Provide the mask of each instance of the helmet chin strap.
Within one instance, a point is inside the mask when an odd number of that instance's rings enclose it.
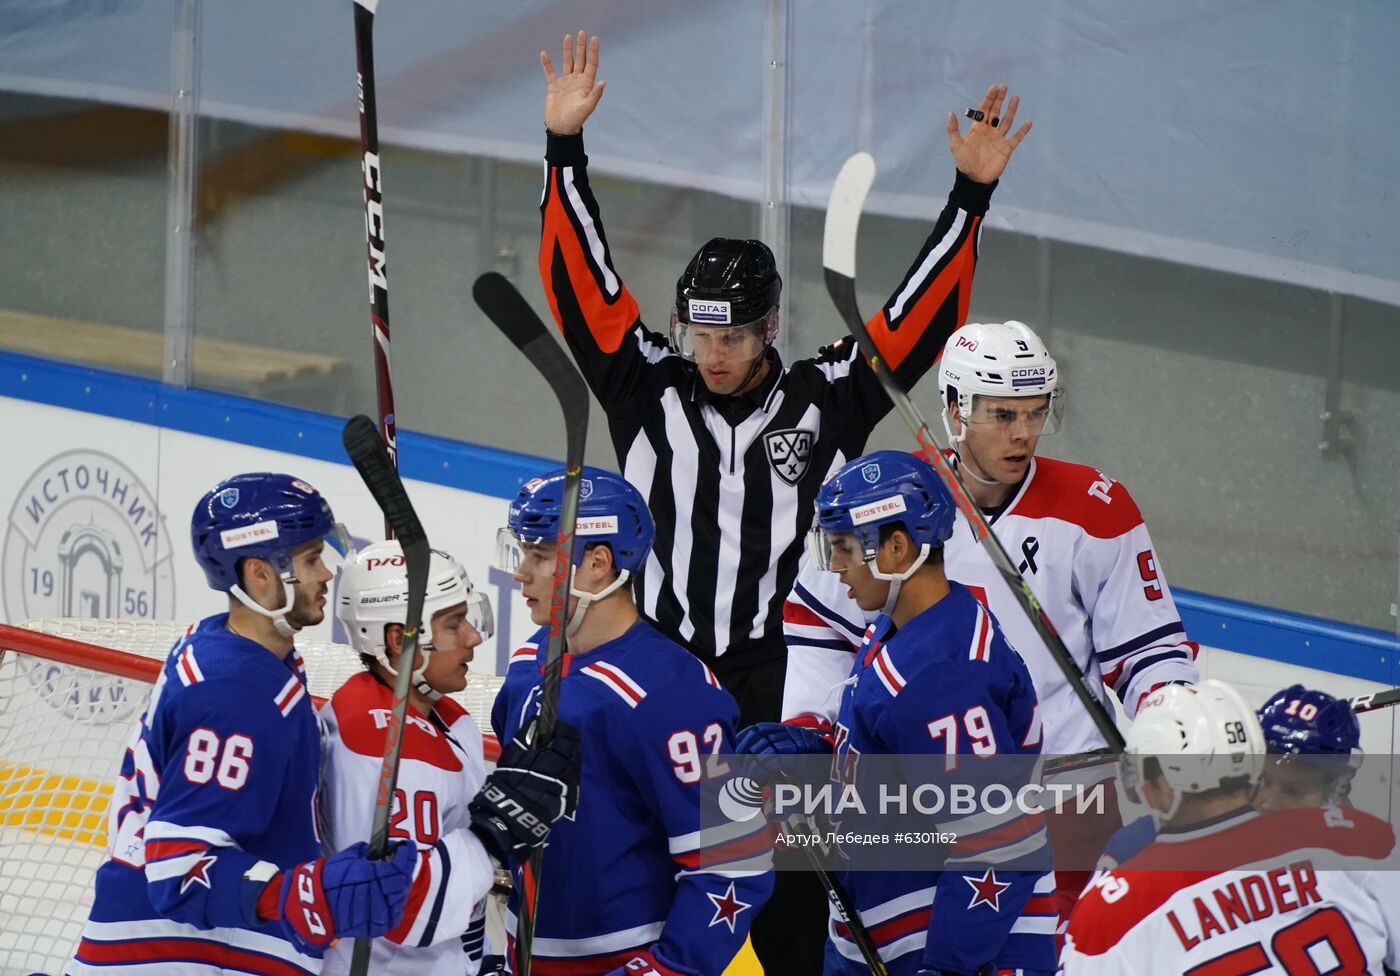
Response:
[[[279,577],[283,585],[283,603],[278,609],[269,610],[258,604],[237,584],[230,588],[229,593],[250,610],[271,620],[277,632],[284,637],[294,637],[300,628],[294,626],[287,621],[285,615],[293,607],[294,595],[293,585],[297,579],[288,574]]]
[[[444,693],[433,688],[425,679],[425,672],[431,656],[435,649],[433,644],[419,644],[416,650],[422,653],[423,664],[411,674],[414,689],[416,690],[431,702],[435,703],[443,697]],[[398,671],[389,660],[387,653],[387,649],[381,646],[376,652],[375,656],[379,664],[385,668],[392,676],[397,677]]]
[[[621,569],[617,578],[601,591],[594,593],[584,592],[571,587],[570,595],[577,599],[577,604],[566,625],[565,636],[572,637],[582,624],[585,613],[591,604],[602,600],[614,593],[630,578],[630,571]]]
[[[926,561],[931,551],[931,546],[925,542],[921,547],[919,554],[911,565],[906,570],[896,573],[886,573],[878,569],[875,560],[871,560],[869,565],[871,574],[874,578],[890,582],[890,588],[882,612],[887,615],[891,614],[897,601],[902,582],[910,578]]]
[[[960,449],[966,435],[966,424],[963,425],[963,433],[954,433],[949,415],[945,408],[942,417],[945,430],[948,434],[957,464],[962,474],[981,484],[990,486],[1000,484],[994,479],[987,479],[982,477],[974,470],[972,466],[963,460]]]

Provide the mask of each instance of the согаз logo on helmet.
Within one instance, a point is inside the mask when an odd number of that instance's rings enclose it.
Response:
[[[174,609],[172,553],[164,519],[157,508],[156,497],[130,468],[114,457],[96,451],[79,450],[62,453],[40,466],[21,488],[11,507],[3,547],[4,618],[14,621],[43,616],[169,619]]]

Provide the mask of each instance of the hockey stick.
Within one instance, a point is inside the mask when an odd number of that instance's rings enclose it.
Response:
[[[1056,757],[1047,761],[1042,770],[1044,776],[1074,771],[1114,762],[1120,758],[1119,754],[1098,750],[1079,754]],[[1377,711],[1400,704],[1400,686],[1356,696],[1347,700],[1352,712],[1359,715]]]
[[[428,540],[374,421],[362,414],[348,421],[343,432],[344,447],[401,545],[405,558],[408,596],[399,666],[394,687],[394,703],[387,731],[385,754],[380,774],[370,841],[370,857],[379,858],[385,854],[393,795],[397,778],[409,697],[425,599],[431,554]],[[352,976],[366,976],[370,959],[371,939],[359,938],[355,941],[350,972]]]
[[[565,648],[565,628],[572,582],[575,536],[589,408],[589,391],[579,372],[517,289],[501,274],[489,272],[479,277],[473,285],[473,299],[495,325],[526,357],[550,385],[564,414],[566,441],[564,493],[551,594],[546,658],[532,743],[538,748],[549,743],[555,724]],[[516,973],[529,976],[536,916],[542,849],[536,848],[523,868],[519,914],[516,935]]]
[[[825,868],[814,846],[803,843],[802,848],[825,890],[829,901],[857,947],[873,976],[889,976],[888,970],[859,914],[858,910],[847,893],[833,874]],[[818,838],[819,828],[809,817],[800,821],[806,823],[810,830],[809,837]]]
[[[1095,693],[1088,678],[1079,670],[1028,584],[1015,567],[962,483],[959,475],[937,444],[907,392],[898,385],[876,347],[858,310],[855,281],[857,230],[862,209],[875,175],[875,160],[866,152],[850,156],[838,175],[830,197],[824,230],[823,261],[827,290],[885,392],[913,432],[921,454],[935,468],[976,537],[988,553],[1076,695],[1113,752],[1122,752],[1125,740],[1105,707]]]
[[[357,68],[357,89],[359,110],[368,280],[374,350],[379,430],[392,466],[397,467],[396,419],[389,354],[390,336],[381,175],[373,53],[373,35],[374,17],[379,0],[355,0],[355,33]],[[393,526],[386,521],[386,538],[393,538]]]

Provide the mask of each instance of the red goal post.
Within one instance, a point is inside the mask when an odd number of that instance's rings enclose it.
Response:
[[[0,624],[0,975],[60,972],[76,944],[92,902],[92,878],[106,852],[108,804],[126,746],[169,649],[189,625],[169,621],[45,618],[14,626]],[[361,667],[357,653],[347,645],[298,640],[317,707]],[[497,676],[470,674],[468,689],[453,696],[483,725],[488,725],[491,703],[502,682]],[[495,739],[485,736],[485,755],[489,762],[500,754]]]

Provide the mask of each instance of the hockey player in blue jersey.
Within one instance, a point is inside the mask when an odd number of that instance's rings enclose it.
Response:
[[[301,659],[292,642],[298,630],[322,621],[330,573],[322,557],[325,540],[339,530],[323,497],[307,483],[284,474],[242,474],[219,484],[201,499],[192,518],[193,549],[211,587],[229,595],[229,610],[192,626],[171,651],[126,753],[111,804],[108,860],[97,870],[94,904],[75,955],[64,971],[72,976],[150,972],[229,973],[287,976],[319,972],[323,950],[338,937],[381,936],[399,920],[417,856],[413,844],[397,845],[388,860],[370,861],[364,843],[323,858],[314,819],[321,741]]]
[[[762,817],[701,835],[701,790],[709,756],[730,752],[737,706],[705,664],[640,618],[630,585],[647,561],[654,529],[642,495],[618,475],[585,467],[577,521],[573,586],[566,614],[567,653],[557,715],[577,727],[584,746],[579,805],[574,818],[557,821],[543,855],[534,942],[534,972],[583,976],[719,976],[744,942],[753,917],[772,889],[771,842]],[[563,471],[526,482],[510,506],[507,524],[498,534],[499,564],[513,573],[536,625],[547,624],[564,482]],[[536,711],[548,629],[543,627],[513,656],[491,714],[495,733],[504,742],[530,723]],[[506,930],[513,933],[516,903],[512,901]]]
[[[883,611],[866,633],[843,691],[833,743],[839,766],[862,754],[953,756],[1039,754],[1041,733],[1034,687],[1024,663],[1005,641],[995,620],[966,587],[945,578],[941,552],[954,524],[954,502],[927,461],[901,452],[878,451],[848,463],[820,488],[809,558],[840,577],[861,609]],[[958,835],[940,871],[844,870],[838,873],[880,954],[894,976],[980,974],[1004,969],[1047,973],[1055,970],[1053,874],[1042,867],[1050,860],[1042,817],[1013,809],[1007,817],[989,818],[984,812],[938,826]],[[760,765],[782,770],[784,755],[832,753],[833,741],[808,726],[761,722],[742,731],[736,750],[768,759]],[[829,976],[856,976],[869,971],[847,929],[833,914],[824,971]]]

